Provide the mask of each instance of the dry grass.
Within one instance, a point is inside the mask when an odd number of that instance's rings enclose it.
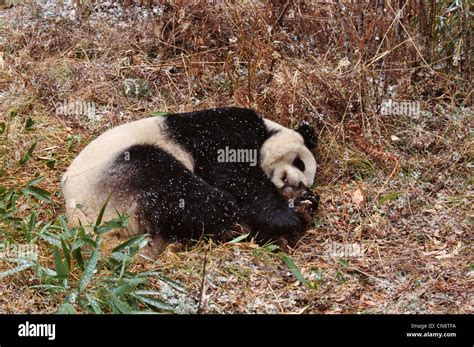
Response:
[[[316,188],[322,199],[315,225],[290,254],[312,287],[301,285],[278,255],[251,243],[218,245],[202,242],[190,250],[179,252],[166,251],[156,262],[141,261],[133,266],[136,271],[158,269],[184,285],[191,293],[180,312],[192,311],[233,313],[248,312],[297,313],[473,313],[472,178],[473,146],[468,132],[472,121],[471,82],[453,66],[440,67],[434,56],[430,63],[407,21],[405,33],[388,11],[381,15],[366,2],[363,31],[357,24],[358,8],[352,3],[342,9],[334,3],[295,1],[273,1],[271,5],[253,1],[219,2],[215,6],[176,1],[172,5],[161,6],[151,18],[123,24],[94,19],[98,11],[83,15],[82,20],[54,19],[35,11],[32,4],[5,9],[0,15],[6,22],[0,29],[5,40],[0,42],[3,61],[0,78],[0,115],[7,128],[2,136],[0,185],[8,189],[21,185],[39,175],[46,177],[41,186],[53,193],[51,204],[40,203],[38,218],[46,222],[65,212],[60,192],[60,178],[76,153],[104,129],[148,115],[150,111],[186,111],[228,105],[250,106],[263,115],[290,127],[305,119],[319,128],[320,142],[315,154],[319,164]],[[61,298],[51,297],[29,288],[36,281],[29,271],[0,279],[0,312],[55,312]],[[418,116],[381,116],[379,108],[382,99],[419,101],[422,109],[431,113]],[[63,100],[96,102],[97,122],[84,117],[55,115],[56,105]],[[326,256],[333,243],[363,246],[364,256]],[[23,236],[0,220],[0,238],[21,241]],[[23,167],[17,163],[35,140],[37,145],[30,160]],[[40,241],[41,261],[52,263],[51,249]],[[23,218],[31,211],[26,201],[18,201]],[[124,82],[139,86],[133,95],[125,93]],[[28,118],[35,120],[33,131],[24,130]],[[0,271],[10,266],[0,261]],[[164,284],[150,283],[151,287],[159,288]],[[206,259],[204,282],[201,273]]]

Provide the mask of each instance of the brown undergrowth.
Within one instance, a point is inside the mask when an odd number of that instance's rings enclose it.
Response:
[[[23,186],[34,177],[43,176],[41,188],[51,193],[50,202],[39,201],[34,208],[40,227],[64,213],[59,179],[73,158],[91,140],[107,128],[149,115],[150,111],[175,112],[233,105],[255,108],[261,115],[291,127],[305,120],[318,127],[320,142],[315,153],[318,163],[316,190],[321,196],[321,205],[313,226],[286,258],[269,247],[259,247],[250,241],[219,245],[202,241],[196,247],[179,252],[167,251],[156,261],[138,261],[131,266],[134,273],[155,270],[182,284],[190,293],[186,299],[166,291],[162,282],[150,280],[149,287],[160,291],[162,300],[177,302],[177,312],[241,313],[472,313],[473,262],[472,253],[472,173],[473,148],[468,128],[472,123],[472,92],[463,57],[463,44],[438,42],[439,47],[427,45],[417,23],[418,10],[406,1],[408,15],[397,21],[390,0],[382,11],[369,1],[359,3],[294,1],[215,3],[177,1],[150,7],[112,6],[112,15],[97,16],[109,8],[84,9],[71,20],[72,7],[65,6],[60,15],[49,16],[46,7],[29,3],[2,9],[0,91],[1,168],[0,183],[3,192]],[[31,269],[0,279],[0,313],[55,312],[64,298],[30,287],[39,284]],[[62,101],[95,103],[95,116],[56,114]],[[418,102],[421,112],[382,115],[380,109],[386,100]],[[25,235],[5,220],[0,220],[0,238],[24,244]],[[40,262],[53,265],[52,249],[46,242],[38,240]],[[23,196],[17,202],[19,219],[28,217],[33,208]],[[0,261],[0,272],[10,269],[12,264]],[[291,260],[304,280],[297,278]]]

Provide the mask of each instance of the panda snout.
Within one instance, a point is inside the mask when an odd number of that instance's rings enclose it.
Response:
[[[306,185],[301,181],[296,185],[291,185],[287,182],[289,181],[284,181],[284,184],[281,190],[284,193],[293,193],[298,190],[302,190],[306,189]]]

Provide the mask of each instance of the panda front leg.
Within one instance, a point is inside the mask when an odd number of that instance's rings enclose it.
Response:
[[[276,241],[282,238],[290,237],[301,232],[303,228],[303,224],[297,212],[289,202],[267,178],[262,171],[257,168],[237,166],[229,166],[230,167],[221,168],[213,173],[212,179],[211,183],[221,189],[229,192],[235,197],[241,209],[241,213],[240,218],[241,224],[248,227],[258,243],[263,244],[270,241]]]
[[[301,232],[303,225],[298,215],[294,209],[289,206],[288,202],[277,193],[274,192],[270,194],[258,197],[254,200],[249,202],[243,206],[242,219],[250,228],[255,236],[256,240],[260,245],[271,241],[276,241],[279,243],[284,240],[288,239]]]

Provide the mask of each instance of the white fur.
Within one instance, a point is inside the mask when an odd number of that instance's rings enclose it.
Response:
[[[267,130],[279,130],[279,132],[273,135],[263,143],[260,153],[261,155],[261,168],[277,188],[281,188],[285,185],[296,186],[301,182],[307,187],[311,187],[313,185],[316,172],[316,162],[313,155],[305,145],[303,137],[297,132],[267,119],[263,119]],[[305,165],[305,170],[303,173],[292,165],[294,160],[298,155]],[[286,175],[286,182],[282,179]]]
[[[74,160],[62,179],[63,191],[66,204],[66,214],[70,223],[76,224],[79,219],[81,224],[86,225],[94,222],[98,212],[104,204],[107,197],[98,197],[95,186],[108,164],[118,153],[135,144],[154,144],[175,157],[190,171],[194,171],[193,157],[180,146],[172,141],[167,135],[163,117],[150,117],[115,127],[102,134],[88,145],[84,149]],[[138,229],[138,224],[135,228],[133,218],[137,202],[131,199],[125,203],[120,203],[116,207],[113,198],[104,215],[104,220],[116,218],[115,208],[118,207],[120,212],[124,212],[133,217],[129,221],[131,230]],[[126,211],[122,210],[126,207]]]

